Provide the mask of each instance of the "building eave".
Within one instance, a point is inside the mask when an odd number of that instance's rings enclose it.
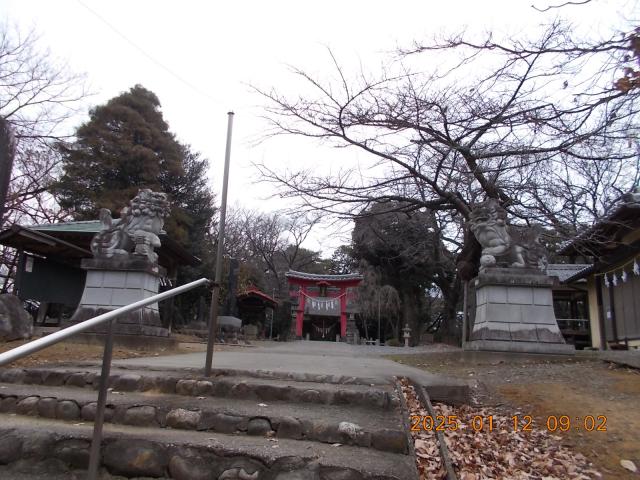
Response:
[[[344,282],[363,281],[363,277],[361,274],[357,273],[338,275],[320,274],[315,274],[290,270],[284,276],[289,279],[303,280],[317,282],[339,283]]]
[[[577,272],[571,276],[560,282],[566,284],[574,283],[587,277],[595,271],[595,265],[588,265],[581,270]]]
[[[615,244],[615,241],[624,230],[631,230],[638,227],[640,223],[640,203],[636,202],[628,202],[620,205],[610,214],[600,219],[589,228],[565,245],[561,247],[557,253],[564,256],[574,256],[581,255],[598,256],[602,251]]]
[[[55,255],[62,258],[67,257],[76,261],[82,258],[89,258],[93,256],[89,248],[91,240],[100,229],[101,225],[100,221],[81,221],[77,222],[63,222],[55,224],[45,224],[25,226],[15,224],[0,233],[0,243],[14,248],[22,248],[33,253],[44,255]],[[161,246],[157,251],[160,257],[168,264],[196,266],[202,263],[201,259],[191,254],[177,242],[167,236],[165,232],[160,232]]]
[[[277,307],[278,303],[275,299],[263,292],[255,288],[251,288],[237,295],[238,300],[239,299],[247,297],[254,296],[259,298],[266,302],[270,303],[273,308]]]

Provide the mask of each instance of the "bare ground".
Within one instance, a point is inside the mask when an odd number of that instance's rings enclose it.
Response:
[[[606,417],[606,431],[588,431],[572,427],[566,432],[554,431],[561,443],[586,456],[603,475],[604,479],[639,479],[640,474],[631,472],[623,468],[620,463],[621,459],[632,460],[640,469],[640,371],[593,359],[577,357],[552,357],[491,355],[464,355],[460,352],[394,356],[394,360],[429,371],[469,381],[473,387],[475,403],[494,409],[498,413],[510,417],[517,414],[533,416],[533,428],[547,430],[546,421],[549,416],[567,415],[574,425],[583,425],[583,419],[589,415]],[[581,420],[574,424],[576,416]]]
[[[60,342],[13,363],[9,367],[28,367],[50,365],[61,363],[94,360],[102,360],[103,347],[98,345],[90,345],[75,343]],[[176,348],[158,348],[136,349],[114,345],[113,354],[113,359],[123,359],[155,356],[174,355],[182,353],[190,353],[206,351],[206,344],[199,338],[186,335],[172,335],[180,342]],[[9,342],[0,342],[0,353],[5,352],[28,342],[27,339]],[[244,348],[241,346],[216,344],[216,351]]]

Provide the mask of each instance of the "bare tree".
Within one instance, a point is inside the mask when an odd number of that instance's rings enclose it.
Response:
[[[623,191],[637,178],[637,93],[620,91],[615,84],[628,49],[629,36],[594,42],[574,41],[571,30],[561,22],[554,22],[534,42],[517,39],[500,43],[489,38],[479,42],[468,41],[461,35],[399,52],[398,74],[384,73],[374,80],[362,74],[351,80],[330,51],[338,81],[323,81],[296,69],[295,73],[316,95],[290,98],[275,91],[257,90],[270,101],[266,114],[274,127],[272,134],[295,134],[352,146],[370,154],[371,168],[364,175],[355,168],[347,168],[335,175],[321,176],[311,170],[282,172],[259,164],[264,177],[280,186],[284,195],[303,197],[312,207],[341,215],[353,215],[372,202],[399,200],[413,206],[468,216],[472,204],[487,197],[497,198],[515,217],[567,228],[559,214],[578,191],[597,186],[590,183],[593,169],[584,170],[583,165],[598,163],[599,180],[618,180],[618,184],[601,183],[595,195],[601,198],[607,189]],[[411,70],[415,63],[440,65],[445,65],[425,73]],[[578,216],[570,221],[589,222],[593,217]]]
[[[398,51],[395,59],[376,78],[361,72],[350,76],[330,50],[333,78],[317,78],[300,69],[292,70],[305,94],[288,96],[276,90],[255,89],[267,100],[266,115],[273,128],[267,135],[297,135],[364,152],[369,169],[354,164],[325,176],[314,169],[280,171],[264,164],[258,166],[264,178],[278,186],[281,195],[300,199],[301,208],[319,210],[343,217],[356,218],[366,215],[371,205],[378,204],[377,214],[400,210],[408,213],[424,209],[434,212],[436,226],[449,252],[455,256],[461,278],[449,282],[458,287],[475,273],[480,246],[465,226],[473,205],[489,197],[497,199],[509,211],[515,223],[542,223],[562,238],[570,237],[593,221],[621,193],[630,189],[639,180],[638,147],[638,89],[621,87],[619,81],[629,60],[630,46],[638,36],[630,26],[627,33],[614,32],[606,39],[579,39],[565,22],[557,20],[545,27],[535,39],[516,38],[499,41],[491,35],[479,39],[458,34]],[[454,319],[456,305],[448,305],[449,323]]]
[[[320,221],[320,217],[316,214],[298,214],[286,216],[283,222],[286,240],[289,245],[281,252],[287,269],[299,270],[303,270],[316,263],[319,259],[319,254],[301,246],[306,240],[311,232],[317,225]]]
[[[403,205],[375,204],[364,212],[356,219],[352,236],[353,240],[353,255],[376,269],[380,285],[391,285],[397,293],[402,307],[400,316],[403,324],[407,322],[414,332],[421,331],[422,326],[430,322],[425,306],[431,293],[437,290],[446,302],[443,314],[451,322],[445,322],[444,327],[440,333],[443,338],[451,339],[455,338],[454,321],[460,298],[460,278],[456,274],[456,258],[461,246],[451,244],[439,223],[436,215],[430,211],[402,212]]]
[[[33,30],[24,35],[16,30],[12,31],[5,25],[0,25],[0,102],[0,114],[13,126],[17,140],[32,139],[49,146],[50,139],[57,141],[66,136],[60,130],[61,125],[74,114],[87,93],[84,87],[84,79],[82,75],[70,74],[67,65],[57,63],[50,51],[40,49],[39,40]]]
[[[286,247],[286,243],[283,234],[284,227],[281,217],[278,213],[266,214],[246,211],[243,220],[243,234],[246,236],[251,257],[259,259],[260,263],[264,265],[264,270],[274,276],[276,285],[279,291],[280,286],[284,284],[283,272],[278,266],[277,258]]]
[[[366,338],[371,338],[369,330],[369,325],[375,326],[378,336],[382,341],[386,341],[386,335],[383,336],[383,332],[387,332],[387,325],[391,329],[393,337],[399,341],[399,323],[402,308],[398,291],[392,286],[388,284],[382,284],[382,275],[371,265],[364,260],[360,262],[360,270],[363,275],[363,280],[359,288],[358,295],[358,303],[363,326]]]
[[[283,296],[287,286],[285,274],[288,270],[317,270],[320,263],[320,254],[302,246],[319,220],[316,215],[303,215],[293,216],[280,212],[266,213],[238,208],[231,211],[227,220],[227,237],[225,251],[242,262],[254,272],[261,271],[263,275],[259,280],[269,292],[275,292]]]
[[[0,27],[0,114],[10,126],[16,140],[16,156],[10,185],[8,217],[13,222],[51,220],[55,203],[47,191],[47,187],[56,175],[59,158],[53,147],[55,143],[68,138],[70,132],[65,124],[78,110],[87,94],[83,76],[71,73],[65,64],[58,63],[50,51],[40,49],[38,36],[32,31],[23,36],[17,29],[11,29],[3,23]]]
[[[4,205],[4,223],[35,223],[55,221],[65,216],[48,190],[51,181],[56,178],[59,158],[53,146],[57,142],[67,139],[65,124],[76,112],[86,94],[83,76],[70,73],[66,65],[57,63],[50,51],[39,49],[39,40],[33,31],[23,35],[16,29],[12,29],[1,23],[0,28],[0,115],[10,127],[15,138],[15,158],[11,172],[5,164],[3,174],[10,176],[9,188]],[[16,265],[15,251],[4,248],[0,252],[0,262],[11,277]],[[10,282],[5,282],[3,292],[10,288]]]

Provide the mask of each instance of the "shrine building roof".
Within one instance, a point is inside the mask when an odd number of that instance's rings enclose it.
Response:
[[[364,277],[358,273],[354,273],[339,275],[319,274],[315,274],[290,270],[285,275],[288,280],[299,280],[315,282],[326,282],[334,284],[345,282],[360,282]]]
[[[566,256],[593,256],[598,257],[609,254],[615,249],[623,245],[623,237],[634,231],[640,229],[640,203],[637,199],[640,193],[624,195],[609,214],[601,218],[586,230],[566,244],[560,247],[558,254]]]
[[[16,248],[47,257],[54,257],[79,265],[80,259],[93,257],[90,248],[91,239],[101,228],[101,221],[74,221],[49,224],[40,224],[24,226],[15,224],[0,232],[0,244]],[[176,241],[167,236],[166,232],[162,230],[159,235],[161,246],[157,251],[160,265],[167,268],[173,265],[185,264],[195,266],[203,263],[200,259],[192,255]],[[113,224],[119,223],[119,219],[114,219]]]
[[[545,273],[549,276],[553,276],[557,277],[561,283],[567,282],[567,280],[572,280],[577,279],[576,276],[582,272],[587,270],[593,266],[590,264],[548,264]]]
[[[253,297],[258,298],[273,308],[277,308],[278,302],[274,298],[254,287],[250,287],[250,288],[243,292],[237,295],[237,299],[243,299],[249,297]]]

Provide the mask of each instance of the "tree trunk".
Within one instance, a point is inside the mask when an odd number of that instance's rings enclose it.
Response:
[[[14,251],[11,259],[8,263],[8,268],[6,276],[2,289],[0,293],[5,294],[9,292],[9,287],[15,284],[16,275],[15,272],[19,257],[18,252]],[[11,278],[13,281],[12,283],[10,282]],[[11,256],[11,253],[6,254]]]
[[[398,329],[398,340],[403,343],[405,341],[399,338],[399,332],[407,323],[411,330],[410,335],[410,345],[416,345],[419,343],[421,322],[420,321],[420,314],[422,302],[422,297],[424,294],[419,287],[412,287],[408,289],[399,290],[399,292],[402,304],[402,319],[400,327]]]
[[[399,340],[399,333],[398,320],[392,321],[389,320],[387,323],[391,326],[392,333],[392,337],[397,340]],[[385,343],[386,341],[386,335],[385,337]]]
[[[7,121],[0,116],[0,228],[2,227],[5,215],[6,198],[8,193],[15,153],[15,144],[12,132]]]
[[[459,345],[461,335],[461,331],[457,323],[457,314],[461,293],[461,284],[460,277],[457,276],[451,285],[441,289],[444,301],[443,317],[443,321],[437,333],[438,340],[444,343],[455,345]]]

